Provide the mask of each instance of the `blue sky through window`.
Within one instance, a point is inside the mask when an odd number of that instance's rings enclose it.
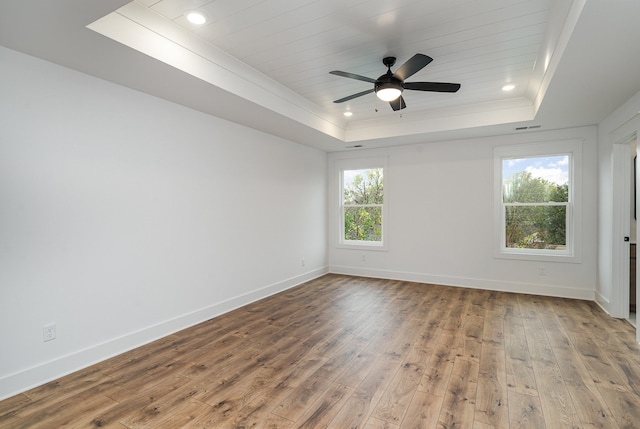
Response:
[[[541,178],[553,183],[560,185],[568,183],[569,175],[569,155],[559,155],[557,156],[533,157],[523,158],[503,159],[502,167],[503,173],[503,180],[507,180],[515,174],[524,171],[531,173],[532,177],[537,178]]]
[[[363,169],[359,170],[344,170],[344,187],[346,188],[350,186],[351,186],[356,175],[361,175],[359,176],[365,177],[366,175],[367,169]]]

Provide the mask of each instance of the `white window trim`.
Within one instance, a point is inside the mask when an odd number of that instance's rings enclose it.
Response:
[[[336,233],[336,248],[347,249],[388,251],[388,227],[389,223],[388,208],[388,161],[387,157],[377,158],[341,159],[335,161],[335,172],[338,176],[337,191],[337,206],[338,210]],[[384,202],[382,205],[382,239],[380,242],[351,240],[345,240],[344,235],[344,221],[343,198],[342,192],[343,188],[343,171],[348,170],[354,170],[371,169],[373,168],[383,168],[384,173]]]
[[[494,258],[555,262],[563,262],[578,263],[582,262],[582,139],[557,141],[518,145],[500,146],[494,148]],[[570,155],[571,166],[569,170],[571,184],[569,199],[571,203],[567,205],[567,249],[563,252],[539,249],[514,249],[505,247],[504,208],[502,201],[502,159],[509,158],[555,156],[553,155]]]

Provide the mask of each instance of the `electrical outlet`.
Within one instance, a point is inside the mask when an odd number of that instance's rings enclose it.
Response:
[[[364,253],[361,258],[362,260],[362,262],[366,262],[366,256]]]
[[[45,325],[43,328],[43,342],[46,342],[51,341],[56,339],[56,324],[48,324],[50,325]]]
[[[301,261],[301,266],[305,266],[305,260],[303,257]]]
[[[539,276],[544,276],[546,275],[545,268],[543,267],[539,267],[539,271],[538,269]]]

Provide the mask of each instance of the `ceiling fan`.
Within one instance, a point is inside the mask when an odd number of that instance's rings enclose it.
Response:
[[[461,85],[457,83],[433,82],[405,82],[405,80],[429,64],[433,59],[426,55],[417,53],[397,69],[395,73],[391,73],[391,68],[395,63],[396,57],[385,57],[382,62],[388,69],[386,73],[375,79],[347,72],[339,71],[331,71],[330,74],[368,82],[374,84],[373,88],[334,101],[334,103],[341,103],[371,93],[375,92],[378,98],[384,101],[388,101],[394,111],[400,110],[405,108],[406,104],[401,94],[403,90],[411,90],[441,92],[456,92],[460,89]]]

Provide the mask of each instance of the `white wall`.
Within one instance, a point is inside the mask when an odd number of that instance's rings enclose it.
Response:
[[[333,165],[337,159],[382,156],[388,157],[389,166],[385,174],[385,203],[389,203],[388,236],[389,251],[365,251],[336,248],[337,224],[330,222],[329,260],[331,272],[363,275],[469,287],[588,299],[594,299],[596,272],[596,210],[597,206],[596,127],[581,128],[407,146],[388,149],[364,150],[329,154],[330,200],[330,213],[337,213],[338,190],[337,177]],[[555,140],[583,139],[583,246],[581,263],[564,263],[494,259],[493,204],[494,193],[493,152],[495,146]],[[539,268],[544,268],[546,275],[539,276]]]
[[[289,142],[0,47],[0,260],[0,399],[118,353],[314,277],[326,272],[326,153]],[[57,323],[57,340],[43,343],[42,326]]]
[[[614,162],[614,145],[618,143],[630,133],[634,133],[638,131],[640,108],[640,91],[634,95],[624,104],[617,109],[598,125],[598,168],[599,172],[598,185],[599,202],[598,207],[598,279],[596,300],[607,311],[615,316],[619,316],[617,307],[614,302],[617,298],[614,294],[614,279],[620,275],[615,273],[619,267],[618,254],[613,246],[619,241],[614,240],[614,229],[617,221],[614,217],[614,204],[619,204],[614,199],[614,184],[620,172],[613,168]]]

